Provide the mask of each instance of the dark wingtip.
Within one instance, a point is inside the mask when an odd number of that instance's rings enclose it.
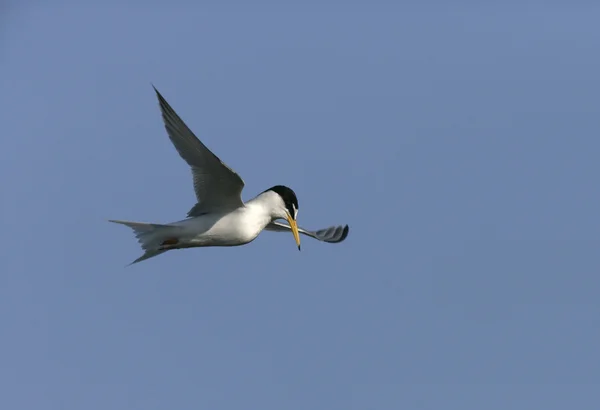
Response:
[[[153,84],[151,83],[152,86],[155,92],[155,93],[160,101],[164,100],[164,99],[161,94]]]
[[[345,225],[344,229],[343,230],[342,235],[339,241],[340,242],[341,242],[346,239],[347,235],[348,237],[349,229],[349,225]]]
[[[158,100],[159,106],[164,118],[167,112],[173,111],[173,114],[176,115],[174,111],[166,100],[153,84],[152,87],[153,87]]]

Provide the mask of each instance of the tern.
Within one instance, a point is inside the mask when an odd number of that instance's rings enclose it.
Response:
[[[345,240],[349,231],[348,225],[330,227],[314,231],[308,230],[298,226],[296,221],[299,208],[295,192],[287,186],[277,184],[244,203],[240,195],[245,184],[241,177],[206,147],[187,126],[156,88],[152,86],[158,99],[165,128],[170,139],[180,156],[191,168],[193,183],[197,201],[187,214],[187,218],[179,221],[166,224],[147,223],[113,220],[108,220],[132,228],[144,253],[130,264],[134,264],[171,250],[191,248],[220,246],[225,247],[237,246],[250,243],[264,230],[280,232],[291,232],[300,251],[300,233],[326,243],[338,243]]]

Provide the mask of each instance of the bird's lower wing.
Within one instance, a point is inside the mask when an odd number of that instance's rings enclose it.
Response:
[[[349,225],[339,226],[333,226],[315,231],[311,231],[298,227],[299,234],[300,233],[318,240],[329,243],[338,243],[345,240],[349,231]],[[290,226],[285,223],[277,221],[275,221],[268,224],[265,229],[270,231],[281,232],[287,232],[291,231]]]

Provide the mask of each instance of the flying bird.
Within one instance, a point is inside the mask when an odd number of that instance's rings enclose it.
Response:
[[[116,220],[109,221],[127,226],[133,230],[145,253],[130,264],[137,263],[171,250],[200,247],[221,246],[237,246],[246,244],[252,241],[264,230],[280,232],[291,232],[300,251],[300,234],[328,243],[338,243],[345,240],[349,231],[348,225],[330,227],[314,231],[304,229],[297,226],[298,202],[295,192],[287,186],[277,184],[244,203],[240,197],[245,183],[240,176],[223,162],[204,145],[186,125],[157,89],[153,86],[158,99],[165,128],[170,139],[180,156],[191,168],[197,203],[188,211],[186,219],[168,224],[145,223]]]

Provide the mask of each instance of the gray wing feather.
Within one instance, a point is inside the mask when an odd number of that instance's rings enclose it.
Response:
[[[339,226],[333,226],[315,231],[310,231],[299,227],[298,231],[300,233],[321,241],[329,243],[339,243],[345,240],[349,232],[349,225]],[[290,226],[285,223],[277,221],[273,221],[266,226],[266,230],[278,232],[290,232],[291,230]]]
[[[241,193],[245,183],[240,176],[224,163],[203,144],[186,125],[155,87],[153,86],[158,98],[164,124],[169,137],[182,159],[186,161],[191,168],[194,188],[198,203],[188,212],[188,217],[196,216],[212,209],[227,208],[235,208],[242,205]]]

